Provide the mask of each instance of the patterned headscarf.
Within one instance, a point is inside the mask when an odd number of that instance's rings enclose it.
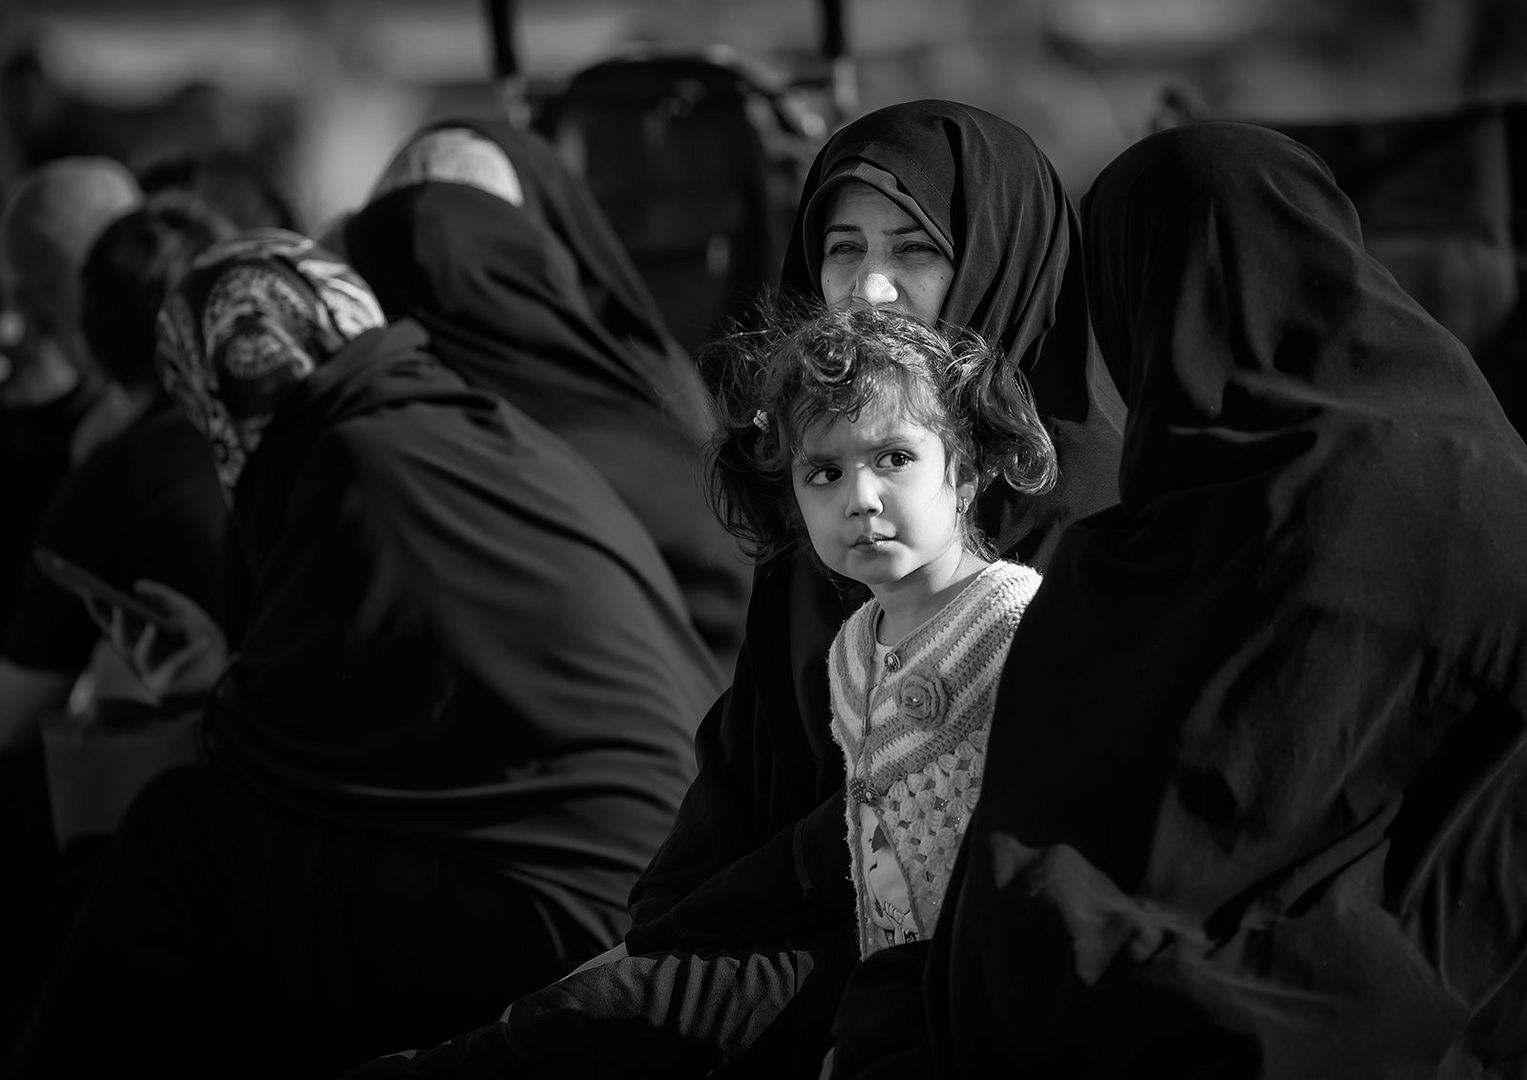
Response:
[[[301,381],[363,332],[386,325],[386,318],[369,288],[353,270],[309,238],[283,230],[267,229],[247,232],[207,249],[167,298],[159,317],[158,362],[164,386],[213,445],[219,477],[229,494],[270,417]]]

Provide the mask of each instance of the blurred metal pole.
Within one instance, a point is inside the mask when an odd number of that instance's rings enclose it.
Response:
[[[857,71],[848,49],[845,21],[844,0],[821,0],[822,52],[829,68],[830,92],[839,123],[856,115],[858,107]]]
[[[517,127],[527,127],[530,121],[530,110],[526,95],[526,81],[520,67],[517,37],[518,21],[518,0],[484,0],[491,57],[491,79],[506,117]]]

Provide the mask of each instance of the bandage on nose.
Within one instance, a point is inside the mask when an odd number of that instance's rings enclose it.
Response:
[[[896,288],[885,275],[872,272],[865,277],[863,291],[864,299],[871,304],[881,304],[894,302],[898,296]]]

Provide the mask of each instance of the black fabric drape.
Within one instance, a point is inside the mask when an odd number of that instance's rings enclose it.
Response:
[[[720,689],[712,661],[652,540],[604,479],[562,441],[495,395],[472,388],[428,354],[422,329],[409,321],[364,330],[280,392],[232,490],[236,541],[251,566],[248,619],[204,715],[206,762],[170,772],[147,785],[121,823],[8,1069],[17,1076],[102,1075],[138,1047],[157,1075],[334,1075],[397,1047],[446,1039],[458,1024],[487,1023],[506,1002],[556,978],[626,930],[628,889],[666,832],[693,772],[693,726]],[[276,1068],[284,1040],[248,1039],[250,1031],[285,1032],[302,1060]]]
[[[580,913],[596,936],[612,933],[609,912],[665,831],[692,768],[691,732],[717,688],[713,665],[688,620],[678,589],[650,539],[601,477],[561,441],[500,399],[468,387],[424,352],[421,329],[408,322],[368,332],[306,379],[268,428],[240,478],[234,504],[235,527],[253,570],[249,623],[208,719],[214,761],[245,776],[277,803],[337,820],[468,847],[493,866]]]
[[[1292,140],[1249,124],[1200,124],[1146,138],[1104,170],[1083,203],[1092,309],[1105,358],[1129,404],[1119,506],[1071,526],[1015,638],[1001,687],[983,789],[926,968],[927,1041],[896,1056],[867,1036],[852,994],[841,1024],[840,1075],[886,1075],[916,1060],[939,1075],[968,1075],[994,1061],[1039,1075],[1112,1076],[1137,1073],[1239,1077],[1519,1075],[1527,1059],[1527,875],[1521,846],[1527,831],[1527,452],[1469,355],[1363,250],[1357,217],[1317,157]]]
[[[427,181],[386,192],[348,219],[342,236],[348,258],[373,289],[390,318],[412,317],[425,327],[438,357],[473,385],[497,393],[565,440],[608,479],[654,539],[682,588],[696,625],[725,670],[735,658],[743,628],[749,571],[736,545],[711,514],[701,489],[700,448],[714,426],[695,366],[668,334],[658,312],[590,192],[561,165],[550,146],[533,134],[490,122],[452,121],[430,127],[468,126],[503,146],[526,193],[523,207],[461,182]]]

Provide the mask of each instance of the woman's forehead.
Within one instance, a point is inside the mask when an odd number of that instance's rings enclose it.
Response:
[[[923,225],[885,195],[867,184],[855,179],[842,184],[830,197],[827,213],[822,222],[824,234],[836,227],[851,226],[873,232],[926,232]]]

